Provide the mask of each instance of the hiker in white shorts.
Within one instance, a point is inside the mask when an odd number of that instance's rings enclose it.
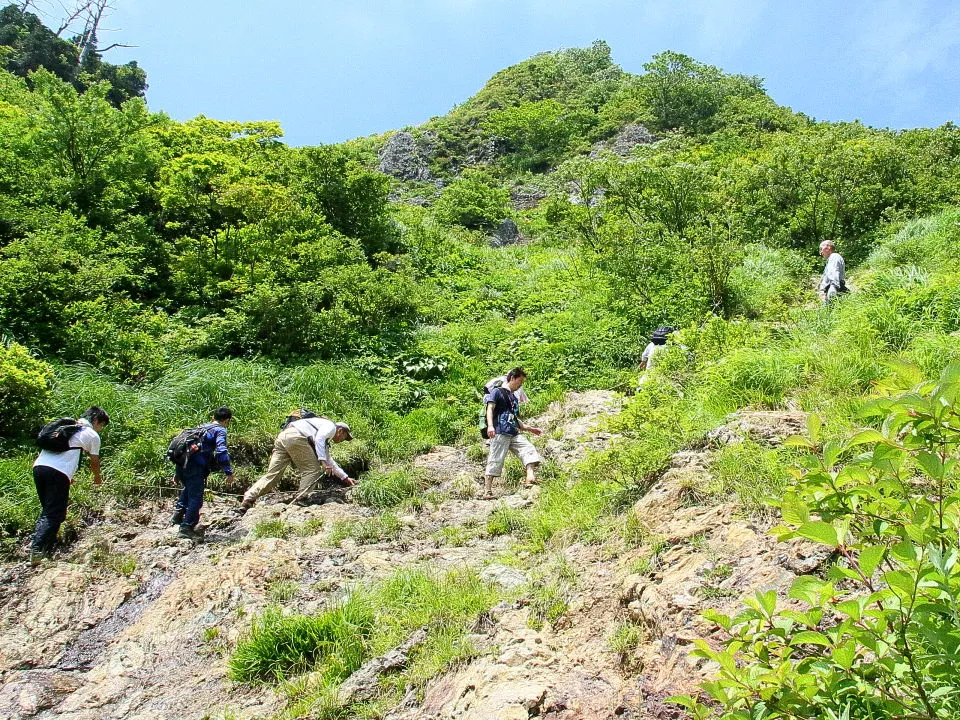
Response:
[[[485,472],[485,498],[489,499],[493,497],[492,487],[494,479],[502,474],[503,466],[508,452],[512,451],[518,455],[526,470],[525,486],[531,486],[536,480],[536,469],[541,460],[538,452],[531,442],[521,435],[519,431],[527,431],[537,436],[543,432],[538,428],[523,424],[519,418],[519,401],[516,395],[527,375],[522,368],[516,368],[507,373],[507,382],[483,398],[486,404],[487,435],[490,439],[489,455]]]

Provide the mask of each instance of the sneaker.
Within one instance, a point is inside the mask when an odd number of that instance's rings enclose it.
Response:
[[[232,510],[234,513],[242,517],[254,504],[245,500]]]
[[[36,567],[42,564],[44,560],[50,559],[50,553],[48,552],[31,550],[29,558],[29,563],[31,567]]]
[[[179,525],[183,523],[185,512],[183,509],[176,509],[171,517],[170,522],[171,525]]]
[[[196,541],[201,541],[204,536],[204,529],[187,525],[181,524],[178,533],[178,537],[184,539],[188,539]]]

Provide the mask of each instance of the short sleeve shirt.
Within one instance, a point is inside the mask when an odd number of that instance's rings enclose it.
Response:
[[[82,419],[78,423],[83,427],[69,439],[70,450],[61,453],[57,453],[46,450],[41,451],[33,466],[43,466],[52,468],[72,479],[78,468],[81,451],[85,451],[92,456],[99,456],[101,441],[100,437],[86,420]]]
[[[506,388],[501,387],[485,397],[485,402],[494,404],[493,417],[494,430],[498,434],[515,436],[519,434],[519,402],[515,394]]]

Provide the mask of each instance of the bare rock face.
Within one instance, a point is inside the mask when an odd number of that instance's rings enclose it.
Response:
[[[511,589],[523,586],[529,582],[528,576],[523,572],[515,568],[498,564],[490,564],[480,572],[480,578],[486,581],[506,589]]]
[[[728,427],[742,435],[747,436],[756,441],[776,446],[782,444],[783,440],[790,436],[803,432],[806,425],[807,414],[799,411],[741,411],[733,416],[728,423]]]
[[[526,185],[511,189],[511,205],[516,210],[527,210],[536,208],[547,195],[546,191],[539,187],[532,185]]]
[[[600,141],[593,146],[591,157],[595,158],[606,152],[611,152],[622,158],[628,158],[636,147],[654,143],[658,140],[644,125],[634,122],[623,127],[612,140]]]
[[[72,674],[55,670],[35,670],[22,673],[17,679],[0,689],[0,714],[6,718],[24,718],[33,717],[41,711],[53,707],[81,686],[81,681]]]
[[[623,156],[629,155],[634,148],[639,145],[653,144],[657,138],[646,128],[640,124],[629,124],[619,131],[611,145],[611,149],[615,154]]]
[[[464,161],[464,165],[472,165],[484,163],[488,164],[493,162],[500,157],[506,154],[508,147],[508,143],[506,139],[498,136],[491,136],[483,141],[477,151],[467,156]]]
[[[491,247],[502,247],[519,243],[523,239],[518,227],[512,219],[507,218],[502,221],[488,239]]]
[[[418,138],[408,131],[401,131],[392,135],[380,152],[380,172],[405,180],[418,181],[431,181],[432,177],[429,167],[429,161],[432,156],[434,148],[433,138],[432,134],[425,133]]]

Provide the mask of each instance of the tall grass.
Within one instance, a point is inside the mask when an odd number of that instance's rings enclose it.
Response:
[[[404,466],[390,471],[379,470],[368,473],[361,480],[353,492],[354,499],[361,504],[382,509],[395,508],[406,500],[418,498],[427,486],[426,478],[423,472],[408,466]]]
[[[248,636],[238,644],[229,661],[229,674],[232,679],[242,682],[277,682],[309,670],[318,672],[326,679],[339,681],[344,679],[360,666],[369,653],[369,643],[374,631],[376,618],[371,607],[358,596],[353,596],[340,606],[316,615],[285,615],[279,608],[271,608],[254,621]]]

